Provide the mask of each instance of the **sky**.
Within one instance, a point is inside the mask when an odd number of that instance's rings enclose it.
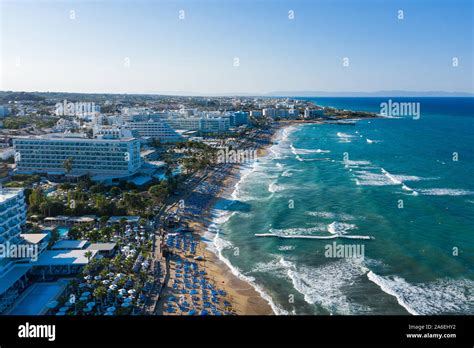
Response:
[[[383,90],[474,92],[474,20],[472,0],[188,0],[96,0],[68,1],[14,0],[0,0],[0,90],[117,93],[247,94],[263,94],[276,91],[300,91],[367,92]]]

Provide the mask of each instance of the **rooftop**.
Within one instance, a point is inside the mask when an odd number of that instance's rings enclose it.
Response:
[[[16,265],[10,269],[7,273],[0,277],[0,295],[4,293],[7,290],[19,279],[31,268],[31,265],[25,265]]]
[[[116,243],[91,243],[87,248],[87,250],[107,251],[111,251],[112,250],[116,247]]]
[[[86,240],[61,240],[54,244],[51,249],[54,250],[63,250],[68,249],[66,250],[75,249],[83,249],[87,242]]]
[[[31,244],[37,244],[43,241],[48,235],[47,233],[31,233],[27,234],[20,234],[20,238],[21,237],[26,241]]]
[[[92,138],[84,137],[82,133],[77,133],[77,135],[73,133],[72,134],[56,133],[47,133],[49,134],[38,135],[16,136],[15,135],[14,139],[20,139],[43,140],[53,140],[62,141],[67,140],[76,142],[78,141],[87,142],[91,141],[100,142],[119,142],[135,140],[137,139],[133,137],[113,138]]]
[[[50,250],[42,253],[37,262],[33,263],[34,266],[54,266],[77,265],[85,265],[89,263],[89,259],[84,254],[89,251],[92,253],[91,260],[97,254],[97,250]]]
[[[23,188],[1,188],[0,191],[0,203],[1,203],[15,196],[20,192],[23,191]]]

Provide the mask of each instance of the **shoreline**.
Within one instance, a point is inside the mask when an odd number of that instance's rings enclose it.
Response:
[[[245,279],[244,275],[240,274],[220,252],[215,246],[214,240],[206,239],[206,235],[214,222],[213,212],[219,200],[229,198],[234,191],[237,184],[241,179],[241,173],[243,168],[242,164],[233,164],[219,184],[219,190],[204,209],[199,217],[183,215],[184,219],[188,226],[196,243],[196,251],[195,255],[203,257],[204,267],[208,277],[215,287],[223,290],[227,293],[226,298],[232,305],[232,312],[237,315],[277,315],[276,306],[268,295],[249,279]],[[179,294],[171,288],[170,284],[174,279],[176,268],[174,261],[170,257],[170,266],[167,284],[164,288],[157,304],[155,314],[162,315],[169,315],[165,310],[166,299]],[[257,159],[268,155],[268,148],[274,144],[274,139],[278,131],[287,125],[279,124],[272,127],[271,133],[266,136],[265,143],[257,148]],[[185,259],[188,255],[178,252],[179,257]],[[171,207],[170,212],[176,212],[177,207]]]
[[[227,299],[232,305],[232,312],[237,315],[285,315],[289,314],[274,303],[270,295],[251,279],[240,273],[240,270],[232,265],[216,246],[214,238],[219,238],[218,233],[212,233],[213,239],[206,238],[214,222],[215,217],[213,213],[218,202],[223,199],[232,199],[232,194],[242,178],[242,172],[245,168],[244,164],[237,163],[232,165],[219,185],[219,190],[204,209],[199,217],[184,216],[196,243],[196,255],[202,256],[204,260],[204,266],[210,280],[217,288],[222,289],[227,293]],[[269,150],[284,129],[294,126],[299,126],[307,124],[325,124],[326,122],[318,120],[307,120],[303,122],[295,120],[289,120],[272,125],[271,132],[264,134],[264,143],[257,147],[257,160],[269,155]],[[163,288],[163,293],[157,304],[157,314],[169,314],[165,312],[164,303],[166,297],[179,295],[171,289],[169,285]],[[176,212],[176,207],[172,207],[169,212]],[[189,257],[184,252],[181,257]],[[171,275],[169,281],[174,279]]]
[[[205,241],[205,236],[208,232],[215,218],[212,214],[218,201],[222,199],[229,199],[235,190],[236,186],[242,177],[242,171],[245,167],[241,164],[234,164],[229,174],[222,183],[220,191],[206,210],[205,214],[207,218],[203,221],[196,222],[193,226],[196,233],[202,238],[199,242],[199,247],[206,259],[211,261],[213,276],[217,284],[225,286],[226,290],[231,296],[230,298],[237,315],[276,315],[281,314],[271,297],[260,288],[260,286],[249,279],[233,266],[229,260],[223,256],[220,250],[216,248],[214,240],[209,240]],[[266,157],[269,153],[269,148],[274,144],[275,138],[280,130],[292,124],[279,124],[272,126],[272,131],[267,138],[268,142],[264,145],[257,148],[257,158]],[[219,237],[217,232],[213,237]]]

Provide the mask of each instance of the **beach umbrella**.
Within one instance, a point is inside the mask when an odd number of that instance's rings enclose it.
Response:
[[[208,311],[206,310],[202,310],[201,312],[201,316],[203,316],[208,315]]]
[[[124,304],[123,302],[121,306],[124,307],[129,307],[130,305],[130,303],[128,302],[124,302]]]
[[[68,308],[70,307],[63,306],[65,307],[62,307],[58,310],[61,312],[65,312],[70,309]]]
[[[91,294],[88,290],[87,292],[83,292],[81,295],[82,297],[86,297],[90,295]]]
[[[128,294],[134,294],[137,292],[133,289],[129,289],[131,290],[128,290]]]
[[[96,303],[92,301],[92,302],[87,303],[87,306],[89,307],[93,307],[97,304]]]
[[[114,315],[113,312],[107,312],[103,315],[110,316]]]
[[[131,298],[126,298],[124,301],[125,303],[129,303],[133,301],[133,299]]]
[[[107,307],[107,312],[113,312],[117,309],[113,306],[112,306],[108,308]]]
[[[83,312],[90,312],[92,309],[92,307],[87,307],[83,309]]]
[[[65,314],[65,312],[58,312],[54,315],[59,316],[64,316]]]
[[[192,309],[194,310],[190,310],[188,314],[189,315],[195,315],[196,314],[196,310]]]
[[[56,307],[57,307],[58,303],[59,305],[58,301],[52,301],[48,303],[47,306],[48,308],[52,309]]]
[[[198,291],[196,290],[191,290],[190,293],[192,295],[198,294]]]
[[[89,298],[84,296],[82,298],[81,296],[79,300],[81,301],[85,301]]]
[[[106,285],[110,283],[110,280],[104,280],[103,279],[102,284]]]

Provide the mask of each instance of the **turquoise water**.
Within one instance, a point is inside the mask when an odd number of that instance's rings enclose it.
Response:
[[[58,227],[57,230],[58,228],[58,232],[61,238],[62,237],[63,237],[67,235],[69,231],[69,227]]]
[[[421,117],[417,121],[410,117],[359,120],[355,126],[333,125],[311,125],[291,126],[281,130],[267,156],[245,166],[241,179],[231,197],[218,203],[215,210],[215,220],[210,230],[216,250],[234,269],[235,273],[252,282],[271,303],[276,313],[314,314],[474,314],[474,181],[470,178],[474,172],[474,104],[472,98],[416,98],[421,107]],[[379,112],[382,98],[320,98],[314,100],[323,105]],[[326,253],[334,244],[363,248],[363,257],[352,257],[348,253],[330,258]],[[254,234],[269,234],[286,238],[258,237]],[[370,237],[374,239],[346,239],[354,236]],[[336,239],[317,239],[328,236]]]
[[[9,314],[12,315],[39,315],[45,309],[47,304],[54,299],[55,296],[60,292],[63,287],[63,285],[59,283],[37,283],[31,288],[24,298],[21,299],[14,308]]]

